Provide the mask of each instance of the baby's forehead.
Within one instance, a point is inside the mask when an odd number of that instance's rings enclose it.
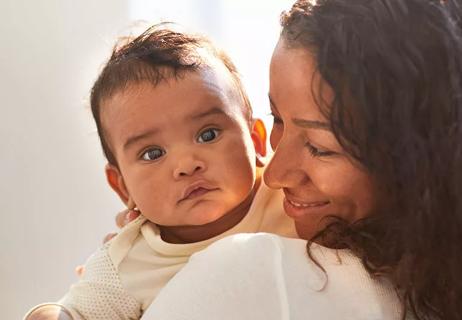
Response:
[[[199,81],[206,85],[214,88],[221,91],[225,94],[230,98],[237,99],[240,95],[240,87],[236,82],[232,73],[221,63],[210,63],[205,65],[203,65],[199,68],[191,72],[193,77]]]
[[[170,67],[158,67],[146,65],[143,77],[130,79],[122,85],[111,92],[103,101],[102,113],[113,102],[123,100],[136,95],[145,94],[149,91],[155,92],[158,91],[170,91],[171,95],[177,92],[185,92],[185,86],[188,94],[187,99],[193,100],[199,97],[214,97],[223,101],[231,108],[242,110],[246,110],[245,113],[249,115],[250,109],[248,103],[244,97],[240,84],[235,75],[226,67],[222,61],[217,58],[209,59],[203,60],[193,68],[183,69],[177,70]]]
[[[109,118],[123,110],[137,112],[143,105],[148,108],[153,108],[160,112],[166,112],[170,109],[179,107],[185,114],[199,114],[210,111],[213,107],[233,116],[249,121],[249,108],[239,92],[239,88],[233,78],[230,71],[218,64],[212,65],[207,64],[194,69],[174,73],[170,70],[163,70],[162,79],[138,81],[132,81],[120,88],[103,101],[101,111],[104,126],[110,131],[107,125],[112,122]]]
[[[228,111],[241,117],[247,122],[251,121],[252,113],[250,106],[240,82],[224,64],[220,62],[216,63],[203,65],[199,68],[193,71],[188,71],[190,74],[190,80],[198,82],[198,87],[211,94],[221,98],[222,103],[226,105]]]
[[[223,60],[215,56],[213,58],[204,63],[198,71],[202,76],[204,81],[206,81],[211,85],[220,88],[226,93],[228,97],[234,101],[233,106],[240,109],[244,113],[247,120],[250,121],[252,117],[252,109],[244,88],[236,70],[230,70],[229,66],[227,66]]]

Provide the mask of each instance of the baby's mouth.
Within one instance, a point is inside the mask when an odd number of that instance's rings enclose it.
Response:
[[[219,189],[207,183],[202,181],[203,182],[197,182],[192,184],[185,189],[179,201],[177,202],[180,202],[193,199],[201,196],[212,191],[218,190]]]
[[[188,194],[183,200],[192,199],[200,196],[212,190],[208,189],[205,189],[207,188],[198,187],[200,188],[195,189]]]

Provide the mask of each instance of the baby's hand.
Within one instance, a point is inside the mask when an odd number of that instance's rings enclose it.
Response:
[[[125,209],[117,214],[116,217],[116,225],[120,228],[122,228],[129,223],[137,218],[140,214],[141,213],[137,210],[131,209]],[[103,242],[104,244],[118,234],[116,233],[109,233],[104,237]]]
[[[130,222],[136,219],[140,214],[141,213],[137,210],[131,209],[125,209],[117,214],[116,217],[116,223],[119,228],[122,228]],[[83,265],[82,265],[75,267],[75,273],[80,277],[82,276],[85,270]],[[118,234],[116,233],[108,233],[103,239],[103,243],[107,242],[115,236]]]
[[[137,218],[140,214],[141,213],[137,210],[131,209],[125,209],[117,214],[116,217],[116,225],[120,228],[122,228],[129,223]],[[118,234],[116,233],[109,233],[104,237],[103,242],[104,244]]]
[[[116,219],[116,223],[119,228],[122,228],[129,223],[137,218],[140,214],[141,213],[137,210],[133,209],[125,209],[117,214]],[[109,239],[108,240],[117,234],[110,234],[105,237],[109,237]]]

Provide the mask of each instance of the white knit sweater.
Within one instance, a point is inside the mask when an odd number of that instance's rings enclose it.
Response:
[[[392,285],[385,278],[372,278],[366,271],[359,260],[347,250],[334,250],[316,245],[311,246],[312,255],[323,268],[325,273],[306,255],[306,240],[284,238],[273,234],[260,233],[235,235],[220,240],[203,251],[193,255],[189,262],[164,288],[145,313],[142,319],[149,320],[208,320],[216,319],[225,320],[302,320],[317,319],[386,320],[400,319],[401,309],[398,297]]]

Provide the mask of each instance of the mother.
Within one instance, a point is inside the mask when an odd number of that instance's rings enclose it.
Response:
[[[265,173],[265,181],[271,188],[280,188],[285,192],[284,209],[294,219],[299,236],[308,241],[308,259],[300,253],[300,240],[291,240],[268,235],[239,236],[221,241],[192,259],[190,264],[172,280],[145,315],[160,319],[192,319],[194,314],[203,319],[221,319],[226,311],[240,314],[240,319],[256,319],[265,314],[276,319],[331,318],[343,319],[355,316],[333,312],[340,305],[357,305],[364,299],[363,309],[373,309],[385,319],[394,316],[397,302],[407,315],[420,319],[462,319],[462,281],[459,272],[462,260],[462,34],[459,26],[460,8],[457,2],[438,0],[321,0],[316,4],[300,0],[282,18],[282,32],[271,61],[269,95],[274,122],[270,140],[275,153]],[[272,270],[279,265],[280,273]],[[396,292],[398,299],[389,292]]]

